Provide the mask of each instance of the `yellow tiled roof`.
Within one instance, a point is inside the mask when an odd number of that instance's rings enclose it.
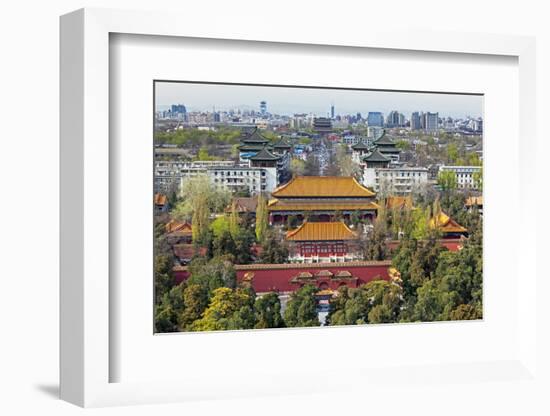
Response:
[[[376,194],[362,185],[353,177],[317,176],[298,176],[293,178],[287,183],[275,189],[271,194],[275,197],[295,197],[299,198],[318,197],[372,197]]]
[[[296,229],[287,232],[286,239],[290,241],[323,241],[346,240],[356,239],[357,235],[342,222],[304,222],[301,226]]]
[[[440,212],[438,216],[430,219],[429,225],[433,228],[437,228],[443,232],[456,233],[460,233],[467,232],[467,229],[458,224],[457,222],[452,219],[446,214],[444,212]]]
[[[165,226],[165,230],[167,233],[176,232],[186,231],[191,232],[192,228],[191,224],[185,221],[183,222],[178,221],[174,219],[171,219]]]
[[[371,201],[359,202],[352,201],[348,202],[343,201],[339,202],[333,202],[325,200],[316,202],[314,201],[288,201],[272,199],[268,204],[268,211],[344,211],[367,210],[379,210],[379,205]]]

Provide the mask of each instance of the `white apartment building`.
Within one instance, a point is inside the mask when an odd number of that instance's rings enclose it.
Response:
[[[355,135],[350,134],[342,136],[342,143],[346,144],[347,145],[356,145],[361,139],[361,137]]]
[[[212,182],[233,191],[242,189],[246,189],[252,194],[256,194],[261,191],[266,192],[271,192],[277,185],[277,168],[273,167],[250,167],[248,163],[238,164],[232,161],[196,161],[190,162],[167,160],[155,160],[154,184],[155,192],[167,193],[175,190],[180,187],[186,180],[201,175],[207,175]]]
[[[256,167],[240,166],[228,167],[221,166],[209,168],[206,173],[212,182],[217,185],[230,190],[233,192],[238,190],[247,189],[251,195],[257,194],[261,192],[266,192],[271,193],[273,189],[277,186],[277,168],[273,167]],[[182,183],[186,179],[182,178]]]
[[[423,167],[397,167],[393,168],[365,168],[363,172],[363,184],[377,192],[387,193],[397,195],[410,195],[413,190],[421,187],[427,185],[428,181],[428,169]]]
[[[447,171],[453,171],[456,175],[458,188],[465,189],[477,189],[477,184],[475,180],[475,174],[481,172],[481,166],[441,166],[439,170],[440,172]]]

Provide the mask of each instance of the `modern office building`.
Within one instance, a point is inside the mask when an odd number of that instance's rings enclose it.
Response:
[[[439,126],[439,117],[438,113],[435,113],[427,112],[423,114],[424,120],[424,129],[428,132],[434,132],[438,130]]]
[[[401,127],[405,126],[405,119],[404,115],[394,110],[395,111],[391,111],[386,119],[386,126],[389,127]]]
[[[267,102],[265,101],[261,101],[260,104],[260,112],[262,116],[265,116],[267,113]]]
[[[384,123],[384,118],[382,113],[380,112],[369,112],[367,116],[367,122],[368,126],[383,127]]]
[[[186,121],[187,117],[187,111],[185,105],[181,104],[172,104],[170,108],[170,118],[178,119]]]
[[[422,127],[421,114],[418,112],[413,112],[411,116],[410,125],[411,130],[420,130],[424,127]]]

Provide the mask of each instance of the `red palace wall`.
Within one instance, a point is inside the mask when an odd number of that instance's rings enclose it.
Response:
[[[314,275],[314,279],[306,281],[321,288],[338,289],[343,283],[349,287],[357,287],[370,281],[377,279],[389,280],[388,269],[391,262],[348,262],[346,263],[289,264],[285,265],[256,265],[236,266],[237,272],[237,280],[242,281],[247,273],[253,273],[252,284],[254,290],[258,293],[273,291],[278,292],[289,292],[297,290],[305,282],[299,283],[292,283],[292,278],[303,272],[308,272]],[[352,279],[338,279],[331,277],[316,277],[317,273],[327,270],[335,275],[341,271],[349,271],[353,277]]]
[[[333,263],[291,264],[265,264],[235,265],[238,283],[245,280],[245,275],[253,274],[251,281],[254,290],[258,293],[274,291],[279,292],[291,292],[300,288],[301,284],[291,282],[292,278],[303,272],[309,272],[315,277],[306,282],[321,288],[337,289],[343,284],[353,288],[377,279],[389,280],[388,270],[391,265],[391,261],[358,261],[356,262]],[[317,273],[327,270],[335,275],[340,271],[347,271],[353,276],[349,279],[338,279],[330,276],[316,277]],[[179,267],[174,270],[177,284],[190,277],[186,267]]]

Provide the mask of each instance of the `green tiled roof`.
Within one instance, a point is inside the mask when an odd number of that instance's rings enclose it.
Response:
[[[384,156],[378,149],[379,148],[375,148],[373,151],[363,158],[363,161],[368,162],[390,162],[390,159]]]

